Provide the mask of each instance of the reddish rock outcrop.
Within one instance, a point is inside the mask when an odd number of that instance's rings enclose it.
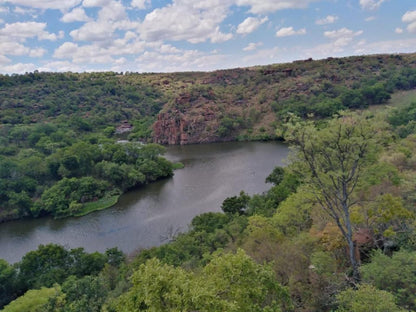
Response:
[[[153,142],[161,144],[178,144],[182,145],[187,144],[215,142],[220,140],[216,132],[218,125],[217,115],[216,113],[218,109],[214,102],[200,96],[195,99],[190,93],[182,93],[175,101],[173,105],[168,111],[159,113],[157,121],[153,124]]]
[[[182,145],[189,144],[214,142],[219,140],[218,136],[215,134],[216,124],[217,123],[215,113],[211,110],[205,108],[205,112],[200,112],[196,111],[185,114],[178,111],[179,110],[168,112],[160,113],[157,120],[153,126],[153,142],[161,144],[178,144]]]

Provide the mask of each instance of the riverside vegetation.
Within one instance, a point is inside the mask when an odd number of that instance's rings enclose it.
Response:
[[[407,101],[400,102],[394,93],[393,107],[383,106],[368,110],[366,106],[385,102],[395,90],[415,88],[416,84],[413,55],[394,56],[375,57],[362,57],[362,65],[392,61],[386,70],[392,75],[359,76],[369,70],[365,66],[355,74],[363,84],[348,85],[334,94],[317,92],[317,99],[299,99],[298,104],[307,105],[307,114],[296,110],[297,105],[282,105],[274,111],[276,136],[284,138],[293,148],[288,167],[275,168],[266,181],[272,185],[267,193],[250,196],[243,191],[237,196],[227,198],[222,205],[223,213],[206,213],[194,218],[187,233],[178,234],[171,243],[138,252],[128,258],[115,248],[104,253],[89,254],[80,249],[69,249],[50,244],[27,253],[20,262],[12,265],[0,259],[0,303],[6,311],[339,311],[416,311],[416,233],[415,229],[416,181],[416,96],[413,90],[406,93]],[[171,175],[172,165],[159,157],[162,148],[156,145],[115,144],[113,131],[116,124],[97,121],[102,117],[80,118],[76,111],[68,118],[37,116],[39,122],[3,123],[3,129],[10,131],[28,127],[27,137],[19,142],[13,142],[14,135],[4,136],[2,158],[3,183],[15,182],[15,178],[28,179],[18,168],[30,169],[41,162],[23,168],[19,163],[41,152],[39,140],[31,147],[28,138],[36,127],[55,126],[56,132],[70,119],[91,123],[90,130],[80,130],[75,122],[67,122],[64,134],[73,131],[68,144],[57,146],[61,141],[46,133],[40,137],[56,148],[49,154],[36,155],[42,159],[58,159],[54,169],[61,179],[45,179],[43,195],[30,197],[30,211],[45,213],[53,211],[41,207],[58,207],[64,199],[69,208],[80,204],[76,201],[84,195],[77,187],[65,193],[73,184],[86,186],[96,198],[112,190],[104,173],[115,167],[126,184],[131,170],[138,173],[126,187],[157,178],[163,174],[152,175],[159,163]],[[223,138],[242,137],[247,129],[238,125]],[[355,98],[353,106],[334,106],[335,102],[344,98]],[[91,145],[91,155],[100,155],[85,163],[82,158]],[[308,68],[322,63],[309,61],[293,65]],[[333,117],[318,114],[323,102]],[[350,61],[348,59],[329,59],[328,64]],[[115,151],[107,159],[101,156],[105,150]],[[380,95],[372,102],[365,93]],[[136,140],[139,135],[134,129],[129,135]],[[74,161],[63,161],[78,151]],[[19,80],[26,75],[4,78]],[[6,168],[15,168],[13,176]],[[348,107],[356,111],[339,111]],[[218,122],[217,134],[222,133]],[[107,73],[97,75],[116,77]],[[267,67],[250,71],[264,71]],[[403,66],[403,58],[409,66]],[[99,109],[99,104],[90,110]]]

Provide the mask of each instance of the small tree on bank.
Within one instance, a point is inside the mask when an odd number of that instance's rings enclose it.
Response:
[[[322,208],[335,222],[347,242],[349,257],[353,272],[353,278],[356,283],[360,280],[359,265],[354,246],[352,224],[350,215],[351,209],[357,202],[354,192],[360,180],[364,166],[374,161],[374,139],[375,131],[370,120],[355,114],[351,114],[332,119],[324,129],[318,129],[311,121],[301,121],[294,118],[288,123],[285,138],[294,148],[295,162],[292,166],[303,175],[306,183],[311,189],[317,202]]]

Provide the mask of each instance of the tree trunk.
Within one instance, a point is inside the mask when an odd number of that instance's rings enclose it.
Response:
[[[360,279],[359,264],[356,258],[355,247],[354,241],[353,240],[353,236],[351,223],[349,214],[349,210],[346,206],[344,212],[346,216],[346,224],[347,234],[346,232],[347,237],[346,238],[348,245],[349,256],[353,272],[352,276],[353,278],[353,282],[355,283],[359,283]]]

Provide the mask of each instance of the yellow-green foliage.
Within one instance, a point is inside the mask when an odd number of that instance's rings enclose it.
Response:
[[[393,295],[387,291],[379,290],[370,285],[364,284],[358,287],[358,289],[348,289],[340,293],[337,297],[340,306],[336,312],[402,312],[406,311],[398,307],[395,303],[395,299]]]
[[[291,195],[284,201],[280,204],[278,209],[272,218],[273,225],[277,227],[283,234],[288,235],[293,235],[297,234],[306,229],[310,226],[311,213],[312,207],[312,203],[313,195],[305,188],[301,187],[297,192]]]
[[[270,267],[258,265],[242,250],[238,250],[236,254],[229,253],[225,254],[218,253],[212,258],[211,262],[202,269],[200,273],[194,273],[162,263],[156,259],[149,260],[146,264],[142,264],[132,277],[133,286],[129,292],[122,296],[117,304],[117,311],[147,311],[152,312],[175,311],[204,311],[209,312],[226,311],[230,312],[279,311],[281,307],[289,307],[287,291],[275,281],[274,274]]]
[[[42,287],[41,289],[33,289],[28,291],[23,295],[10,303],[1,311],[5,312],[44,312],[44,306],[48,301],[51,298],[57,294],[60,290],[59,286],[58,286],[54,288],[46,288]]]

